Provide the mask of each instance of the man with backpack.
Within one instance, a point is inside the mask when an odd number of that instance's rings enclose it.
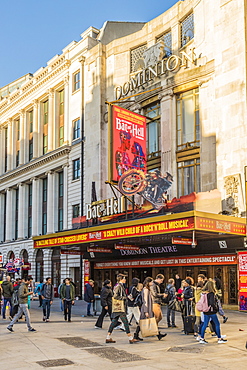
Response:
[[[164,299],[166,303],[168,303],[173,300],[176,299],[176,295],[175,280],[172,278],[170,278],[166,287],[165,292],[167,295]],[[168,328],[174,328],[178,327],[175,325],[175,310],[171,310],[167,304],[167,322]]]

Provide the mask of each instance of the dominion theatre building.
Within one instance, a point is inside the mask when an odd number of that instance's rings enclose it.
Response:
[[[29,238],[30,252],[34,263],[32,273],[36,274],[36,255],[43,261],[43,273],[48,274],[52,269],[52,255],[57,258],[57,267],[61,280],[77,268],[81,293],[84,282],[90,278],[95,279],[95,292],[99,292],[105,279],[110,278],[114,284],[117,273],[122,272],[128,275],[128,283],[135,277],[155,276],[159,272],[164,274],[166,281],[177,273],[183,278],[190,276],[196,279],[198,273],[203,273],[208,277],[219,277],[223,282],[224,302],[236,304],[240,287],[243,297],[247,296],[247,287],[239,285],[239,271],[245,270],[246,222],[245,168],[247,164],[246,89],[246,24],[244,0],[210,1],[187,0],[179,1],[169,10],[147,23],[123,22],[106,22],[101,29],[92,28],[83,34],[82,42],[68,44],[63,53],[67,64],[62,71],[63,61],[57,65],[55,56],[51,66],[62,70],[53,78],[50,65],[42,71],[43,75],[33,85],[50,76],[50,84],[54,80],[55,91],[60,91],[59,73],[67,73],[63,78],[66,83],[64,126],[66,141],[57,140],[45,153],[35,153],[43,160],[55,150],[64,150],[60,158],[64,175],[63,220],[59,219],[62,207],[59,199],[49,194],[57,188],[48,167],[41,173],[37,166],[33,168],[32,178],[42,179],[48,176],[47,194],[56,206],[53,211],[48,207],[47,229],[42,228],[44,221],[44,208],[41,203]],[[119,190],[119,182],[126,171],[145,169],[150,175],[148,182],[137,176],[142,185],[137,192],[127,194]],[[166,200],[163,205],[153,205],[160,199],[150,181],[159,178],[170,175],[170,184],[166,191]],[[0,184],[2,193],[18,184],[5,181],[6,168],[1,168]],[[15,235],[11,242],[2,236],[4,250],[7,255],[15,243]],[[47,129],[48,141],[59,132],[59,126],[52,132],[52,118]],[[50,169],[56,172],[60,165],[58,156],[50,161]],[[45,91],[34,97],[38,103],[45,102]],[[74,139],[77,117],[81,123],[79,135]],[[76,84],[76,71],[80,71],[79,88]],[[35,188],[36,194],[43,191],[41,181],[40,186]],[[156,200],[147,197],[145,192],[151,192]],[[33,76],[26,85],[32,95],[33,86],[28,87]],[[44,105],[39,115],[47,113]],[[12,103],[9,97],[5,105]]]

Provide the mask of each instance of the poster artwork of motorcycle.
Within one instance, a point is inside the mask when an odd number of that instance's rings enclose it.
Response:
[[[171,187],[173,180],[173,176],[167,171],[163,176],[159,170],[156,170],[152,172],[144,173],[142,170],[130,169],[123,173],[123,174],[119,180],[118,186],[120,191],[125,195],[130,196],[130,195],[139,194],[145,199],[152,204],[155,209],[161,209],[165,204],[167,200],[167,190]]]

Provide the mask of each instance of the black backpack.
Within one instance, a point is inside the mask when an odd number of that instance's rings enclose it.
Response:
[[[135,306],[133,307],[141,307],[143,303],[141,292],[139,292],[135,298],[134,301],[133,305]]]
[[[170,290],[170,288],[166,288],[165,290],[165,294],[167,294],[167,296],[162,299],[163,303],[164,303],[168,304],[172,299],[172,294]]]

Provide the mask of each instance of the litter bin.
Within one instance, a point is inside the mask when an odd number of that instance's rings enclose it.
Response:
[[[102,308],[101,306],[101,302],[100,295],[96,294],[94,296],[93,309],[95,317],[98,311],[100,313]]]

